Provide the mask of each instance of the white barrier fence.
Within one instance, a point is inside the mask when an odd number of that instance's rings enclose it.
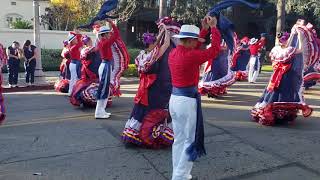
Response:
[[[22,47],[23,43],[27,40],[31,40],[34,44],[33,39],[33,30],[18,29],[0,28],[0,43],[1,43],[6,47],[7,47],[11,45],[13,41],[18,41]],[[41,45],[42,49],[61,49],[63,46],[62,42],[67,39],[68,31],[57,31],[45,30],[41,30],[40,39],[41,37]],[[91,33],[83,33],[93,38],[95,34]]]

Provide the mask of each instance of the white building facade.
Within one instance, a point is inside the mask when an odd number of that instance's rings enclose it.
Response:
[[[0,5],[1,9],[0,14],[0,28],[10,28],[10,24],[18,19],[26,20],[31,22],[33,25],[33,0],[0,0]],[[45,14],[45,10],[49,5],[50,0],[39,0],[40,8],[40,15],[41,15]]]

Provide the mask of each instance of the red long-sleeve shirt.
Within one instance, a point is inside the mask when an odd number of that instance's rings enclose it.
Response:
[[[172,82],[172,86],[180,88],[184,87],[197,86],[199,81],[199,77],[200,65],[207,61],[215,58],[219,54],[220,48],[221,37],[220,33],[216,28],[212,28],[211,31],[212,36],[211,47],[204,50],[187,48],[181,45],[171,51],[169,55],[169,67],[171,74]],[[205,37],[203,33],[199,33],[201,38]]]
[[[111,47],[112,45],[116,40],[119,36],[119,31],[116,25],[112,23],[111,23],[113,31],[113,33],[111,33],[109,38],[104,37],[100,39],[100,41],[98,43],[98,47],[100,54],[102,60],[112,60],[113,56]]]
[[[256,56],[257,56],[262,47],[266,45],[264,44],[267,43],[263,40],[259,40],[256,44],[250,45],[250,47],[249,47],[251,55]]]
[[[80,61],[80,55],[81,49],[83,45],[82,40],[81,41],[82,36],[81,34],[77,34],[76,36],[77,40],[77,43],[73,45],[69,48],[70,59],[72,60],[76,60]]]

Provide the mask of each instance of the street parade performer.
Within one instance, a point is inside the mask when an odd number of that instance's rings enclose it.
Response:
[[[255,83],[259,75],[261,65],[260,67],[260,64],[259,53],[265,44],[265,41],[263,40],[259,40],[255,38],[251,38],[249,44],[250,44],[250,48],[249,46],[251,56],[250,58],[248,68],[249,66],[248,77],[248,82],[251,83]]]
[[[69,43],[68,47],[70,55],[71,62],[69,66],[70,72],[70,77],[68,95],[70,96],[72,92],[73,88],[73,87],[78,79],[80,79],[81,75],[81,67],[80,54],[83,44],[81,40],[82,36],[78,31],[74,31],[76,32],[70,32],[68,36],[68,43]]]
[[[107,20],[112,29],[113,32],[111,32],[111,28],[108,26],[101,26],[99,29],[98,36],[99,34],[99,39],[97,43],[97,47],[99,51],[102,62],[101,63],[98,70],[99,78],[99,85],[97,95],[97,103],[95,113],[95,118],[98,119],[106,119],[110,117],[111,113],[107,113],[105,109],[107,105],[108,102],[107,102],[110,95],[110,84],[112,67],[113,59],[112,45],[116,42],[120,35],[119,31],[117,27],[111,20]]]
[[[241,4],[247,5],[249,7],[254,8],[258,8],[260,5],[249,3],[243,0],[226,0],[219,3],[211,9],[210,8],[210,13],[216,15],[218,18],[218,29],[222,36],[221,49],[218,57],[208,62],[205,68],[203,77],[199,83],[199,90],[200,94],[204,95],[208,94],[208,97],[218,97],[223,95],[227,93],[227,88],[236,82],[235,72],[231,70],[232,58],[236,51],[237,35],[234,30],[234,24],[220,13],[221,10],[234,5]]]
[[[121,96],[120,87],[120,78],[123,73],[128,67],[129,59],[129,55],[126,47],[123,41],[120,36],[118,28],[113,23],[110,19],[114,19],[118,17],[114,16],[110,16],[109,14],[114,12],[118,5],[119,0],[105,0],[94,18],[90,19],[91,20],[87,24],[77,27],[80,29],[88,29],[93,28],[95,33],[97,34],[97,40],[93,43],[95,47],[95,50],[100,52],[96,54],[99,58],[101,63],[98,69],[99,81],[98,88],[94,82],[86,88],[83,92],[82,100],[90,102],[91,105],[96,104],[95,118],[101,119],[109,118],[111,114],[106,112],[105,109],[107,105],[112,103],[112,96]],[[100,22],[108,21],[108,26],[101,26]],[[113,28],[111,30],[110,24]]]
[[[306,90],[307,90],[314,86],[319,82],[320,82],[320,58],[318,62],[311,66],[305,71],[304,76],[304,86]]]
[[[307,26],[303,20],[298,20],[296,24],[293,27],[289,38],[285,33],[279,38],[279,46],[274,47],[270,53],[270,57],[272,61],[274,71],[269,82],[269,83],[262,96],[251,112],[254,121],[258,122],[263,125],[271,126],[277,123],[291,123],[296,119],[298,111],[301,110],[304,117],[308,117],[312,114],[312,110],[305,102],[303,96],[303,70],[313,64],[319,58],[318,51],[319,53],[319,48],[316,43],[312,43],[316,40],[310,31],[312,30],[312,26],[309,23]]]
[[[159,34],[157,38],[153,35],[149,33],[145,33],[143,36],[143,41],[145,46],[145,50],[142,50],[135,60],[140,76],[140,81],[138,91],[134,99],[134,106],[128,121],[125,126],[122,136],[124,143],[129,144],[134,144],[140,146],[151,148],[164,148],[172,145],[173,141],[173,135],[171,127],[170,129],[171,119],[168,110],[168,106],[172,88],[168,62],[168,57],[169,53],[176,45],[172,36],[179,33],[180,25],[168,17],[166,17],[159,20],[158,24],[159,30]]]
[[[211,60],[217,57],[220,51],[221,36],[225,41],[228,47],[229,48],[234,48],[234,34],[232,31],[233,27],[231,22],[225,17],[221,13],[222,10],[235,5],[242,4],[252,8],[259,8],[259,5],[250,3],[244,0],[224,0],[214,6],[203,20],[204,28],[199,37],[199,28],[192,25],[183,25],[177,38],[179,38],[182,44],[172,50],[169,56],[169,64],[172,80],[173,89],[169,104],[170,113],[173,123],[174,141],[172,149],[172,157],[173,171],[172,180],[185,179],[192,179],[191,172],[193,162],[199,157],[206,154],[204,143],[204,128],[201,107],[201,97],[198,91],[199,71],[200,65],[207,61]],[[211,28],[211,47],[205,50],[198,50],[199,44],[198,39],[203,39],[202,32],[209,28],[209,25]],[[220,31],[215,27],[219,27]]]
[[[91,106],[95,107],[96,103],[95,93],[89,93],[92,91],[85,90],[91,85],[95,87],[98,87],[98,69],[101,62],[99,54],[99,52],[95,51],[95,46],[94,48],[93,43],[90,37],[86,35],[82,37],[82,41],[85,46],[84,47],[81,51],[81,57],[80,55],[82,67],[81,68],[81,79],[78,80],[74,86],[70,99],[71,104],[76,105],[74,106],[79,106],[82,104],[87,107]]]
[[[69,88],[70,72],[69,68],[70,62],[71,62],[70,55],[68,47],[68,42],[69,41],[65,40],[63,42],[64,47],[61,53],[62,60],[60,66],[60,72],[59,79],[55,84],[55,90],[58,92],[64,93],[68,93]]]
[[[235,73],[230,69],[231,65],[231,58],[233,53],[230,50],[224,40],[221,44],[220,52],[218,56],[219,57],[217,57],[211,61],[209,61],[206,65],[203,77],[199,83],[199,90],[200,94],[204,95],[207,94],[209,98],[210,97],[218,97],[227,93],[227,87],[230,86],[235,83]]]
[[[238,81],[243,81],[247,80],[248,76],[248,71],[247,67],[250,57],[249,43],[250,39],[246,36],[241,39],[239,44],[237,44],[236,51],[232,58],[232,61],[231,70],[235,72],[235,79]]]
[[[319,59],[314,62],[308,67],[306,69],[304,73],[304,86],[306,90],[307,90],[313,86],[314,86],[318,83],[316,82],[320,82],[320,58],[317,58]],[[316,39],[316,41],[313,41],[314,46],[316,46],[320,48],[320,40],[317,36],[317,34],[316,32],[311,25],[310,23],[308,28],[309,30],[310,31],[306,31]],[[320,55],[320,51],[319,50],[318,55]],[[316,51],[317,50],[313,51],[316,52]]]
[[[2,96],[3,90],[2,86],[3,80],[2,71],[2,67],[7,64],[7,59],[8,61],[6,53],[2,44],[0,44],[0,125],[4,122],[6,114],[4,105],[4,101],[3,94]]]
[[[209,60],[216,58],[219,55],[221,38],[218,29],[216,28],[217,18],[208,16],[203,19],[203,28],[200,33],[199,28],[193,25],[183,25],[179,34],[173,37],[179,38],[182,43],[170,52],[169,59],[169,64],[172,80],[173,89],[169,104],[171,118],[172,118],[174,137],[174,142],[172,148],[172,157],[173,171],[172,180],[185,179],[189,179],[191,176],[191,170],[193,165],[193,161],[206,153],[204,146],[204,131],[201,106],[201,97],[198,91],[199,71],[200,65]],[[199,50],[201,43],[198,41],[205,37],[208,32],[209,26],[211,27],[211,47],[205,50]]]

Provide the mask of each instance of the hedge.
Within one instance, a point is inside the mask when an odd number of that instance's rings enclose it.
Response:
[[[123,76],[126,77],[138,77],[139,75],[135,64],[129,64],[129,65],[128,69],[124,72]]]
[[[61,56],[61,49],[43,49],[41,50],[41,54],[42,66],[44,71],[59,71],[59,67],[62,59]]]

